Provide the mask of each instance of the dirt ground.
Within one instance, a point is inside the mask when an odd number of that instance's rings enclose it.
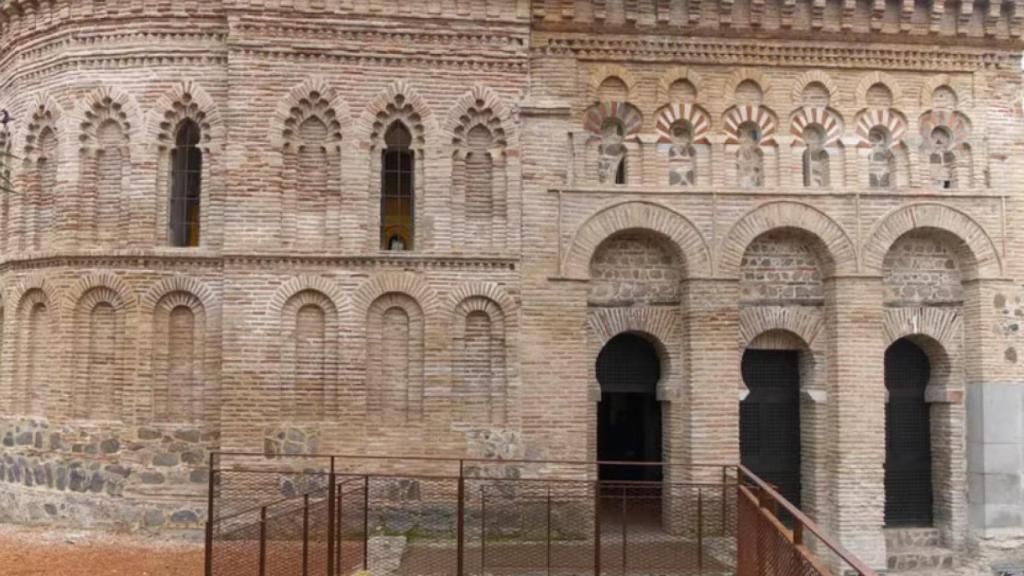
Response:
[[[9,576],[201,576],[203,564],[203,547],[201,542],[171,540],[88,531],[74,531],[0,524],[0,575]]]

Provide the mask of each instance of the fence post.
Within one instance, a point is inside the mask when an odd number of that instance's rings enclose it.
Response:
[[[266,515],[267,510],[266,506],[262,506],[260,514],[260,528],[259,551],[259,561],[258,570],[259,576],[265,576],[266,572]]]
[[[205,576],[212,576],[213,552],[213,523],[215,518],[214,507],[214,497],[216,465],[216,452],[211,452],[209,458],[208,491],[208,502],[205,532],[205,541],[204,572]]]
[[[335,576],[334,555],[334,499],[336,486],[335,469],[335,456],[330,456],[330,466],[328,492],[327,503],[328,501],[327,538],[327,574],[330,576]]]
[[[363,497],[364,495],[363,510],[363,569],[364,571],[368,570],[368,562],[369,520],[369,475],[365,475],[364,480]]]
[[[703,510],[702,489],[698,486],[697,513],[697,545],[698,551],[697,553],[698,575],[703,575],[703,569]]]
[[[465,486],[463,472],[463,462],[460,458],[459,471],[459,475],[457,487],[457,495],[458,499],[457,508],[457,553],[456,576],[463,576],[464,572],[464,506]]]
[[[599,479],[594,484],[595,493],[594,500],[594,576],[600,576],[601,572],[601,509],[600,492],[601,488]]]
[[[303,549],[302,556],[302,576],[308,576],[308,562],[309,540],[309,494],[307,493],[303,495],[303,530],[302,545]]]

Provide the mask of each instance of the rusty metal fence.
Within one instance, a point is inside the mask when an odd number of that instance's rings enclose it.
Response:
[[[800,540],[810,522],[801,516],[791,531],[778,517],[778,509],[788,506],[773,490],[740,466],[708,466],[685,469],[663,466],[663,481],[599,481],[597,462],[534,462],[336,457],[265,458],[260,455],[216,454],[211,461],[206,576],[348,576],[364,570],[375,575],[627,575],[766,575],[833,574],[824,567],[844,557],[844,551],[825,545],[831,555],[819,561]],[[634,463],[600,463],[600,466],[641,466]],[[867,569],[855,573],[873,576]]]

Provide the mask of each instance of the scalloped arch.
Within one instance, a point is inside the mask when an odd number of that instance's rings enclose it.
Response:
[[[936,202],[922,202],[899,207],[884,216],[872,227],[863,251],[864,269],[870,273],[881,274],[884,257],[896,240],[911,231],[931,228],[948,232],[963,242],[973,260],[962,263],[966,278],[997,278],[1001,276],[1003,264],[992,238],[974,218],[959,209]]]
[[[288,280],[277,289],[269,301],[268,308],[272,314],[280,315],[284,309],[287,302],[296,295],[306,291],[316,292],[322,294],[331,302],[338,313],[343,313],[348,308],[348,301],[335,283],[324,277],[312,275],[302,275]]]
[[[564,275],[574,278],[588,278],[590,262],[594,252],[602,242],[613,234],[627,230],[646,230],[659,233],[674,242],[682,255],[687,274],[700,277],[707,276],[711,274],[711,260],[710,249],[698,229],[683,215],[665,206],[647,201],[628,201],[603,208],[591,216],[574,234],[562,266]]]
[[[826,136],[825,146],[834,146],[842,136],[844,123],[840,114],[831,108],[809,107],[802,107],[793,114],[790,128],[790,132],[794,139],[794,145],[806,145],[803,136],[804,129],[810,124],[818,124],[825,130]]]
[[[448,112],[443,129],[446,140],[455,140],[457,128],[463,124],[463,117],[476,107],[478,102],[482,102],[484,108],[490,109],[498,120],[506,138],[510,141],[516,137],[514,117],[514,111],[495,90],[479,84],[474,86],[460,97]]]
[[[893,107],[899,108],[903,98],[903,94],[901,86],[898,80],[893,76],[887,73],[879,71],[873,71],[861,77],[855,90],[855,101],[857,109],[868,108],[867,98],[867,94],[870,88],[876,84],[880,83],[886,86],[892,94]]]
[[[835,273],[854,273],[857,267],[857,254],[854,244],[841,226],[825,213],[806,203],[780,200],[764,203],[748,212],[733,225],[723,241],[719,258],[719,271],[722,276],[735,278],[739,277],[742,259],[750,243],[760,235],[776,229],[797,229],[810,234],[822,242],[828,262],[823,262],[826,274]]]
[[[181,121],[187,118],[197,122],[202,129],[201,133],[204,151],[217,152],[224,146],[226,130],[219,110],[214,100],[200,84],[192,80],[186,80],[178,83],[160,97],[154,105],[149,115],[147,125],[147,135],[150,143],[163,148],[173,144],[175,137],[174,132]]]
[[[815,349],[824,343],[819,341],[819,336],[824,333],[825,322],[820,308],[810,307],[776,306],[759,306],[755,307],[745,307],[740,310],[739,331],[738,342],[741,347],[747,347],[758,337],[770,331],[780,330],[788,332],[801,339],[808,349]]]
[[[721,94],[723,98],[730,102],[734,102],[736,89],[743,82],[749,80],[757,83],[761,90],[763,95],[767,96],[772,88],[770,80],[761,70],[746,67],[742,67],[734,70],[725,82],[723,90]]]
[[[110,289],[118,295],[126,309],[134,309],[138,303],[138,298],[130,286],[119,276],[112,272],[100,272],[87,275],[78,280],[66,293],[66,305],[70,311],[77,306],[86,293],[98,288]]]
[[[636,83],[635,76],[624,66],[617,64],[601,64],[591,68],[588,78],[588,86],[591,99],[596,101],[600,85],[610,77],[616,77],[620,79],[625,83],[627,90],[627,96],[632,93]]]
[[[151,314],[161,299],[170,294],[177,292],[191,294],[200,301],[207,313],[208,318],[214,319],[215,315],[208,313],[217,303],[216,297],[210,288],[204,283],[196,278],[183,276],[175,276],[161,280],[152,286],[143,296],[140,300],[140,310],[146,314]]]
[[[370,147],[374,146],[374,125],[379,114],[386,114],[389,104],[393,104],[400,95],[404,101],[419,117],[422,124],[424,138],[430,141],[436,134],[438,129],[436,120],[430,108],[416,90],[406,80],[397,80],[376,94],[368,103],[366,107],[353,125],[353,133],[358,142]]]
[[[127,126],[122,126],[132,146],[139,145],[141,139],[138,137],[143,125],[144,116],[134,96],[127,92],[115,87],[101,87],[90,92],[76,101],[72,111],[68,114],[67,125],[74,129],[79,138],[86,138],[82,131],[83,127],[91,122],[86,115],[94,106],[109,98],[112,104],[117,104],[124,113]]]
[[[412,273],[399,273],[385,272],[373,276],[361,284],[352,296],[352,309],[360,318],[364,318],[375,301],[382,296],[391,293],[403,294],[414,300],[421,309],[426,317],[430,317],[439,311],[439,302],[436,294],[426,283],[423,279]]]
[[[696,97],[699,99],[705,87],[703,77],[691,68],[684,66],[676,66],[670,68],[664,72],[659,80],[657,97],[659,102],[667,102],[669,98],[670,86],[677,81],[681,80],[685,80],[691,83],[696,89]]]
[[[794,81],[791,94],[791,98],[794,106],[802,104],[803,92],[809,84],[816,82],[823,84],[829,92],[829,102],[831,106],[836,106],[839,95],[839,91],[838,87],[832,78],[825,72],[821,70],[810,70],[801,75]]]
[[[775,134],[778,123],[777,118],[773,111],[763,106],[755,106],[745,105],[743,106],[734,106],[728,109],[723,116],[726,139],[726,144],[735,144],[739,142],[738,128],[746,122],[753,122],[758,126],[761,132],[760,145],[775,145]]]
[[[353,125],[353,121],[349,105],[337,92],[324,77],[313,76],[293,86],[285,96],[280,99],[271,118],[269,130],[271,146],[276,149],[282,149],[285,143],[283,135],[284,126],[292,114],[292,110],[298,106],[313,93],[317,93],[329,103],[329,107],[333,112],[341,131],[342,139],[346,138]]]

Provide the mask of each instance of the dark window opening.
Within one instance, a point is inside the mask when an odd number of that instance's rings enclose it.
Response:
[[[619,162],[616,172],[615,181],[616,184],[626,184],[626,159],[622,158]]]
[[[598,411],[598,460],[606,462],[660,462],[662,458],[662,420],[661,405],[657,398],[656,387],[661,375],[660,358],[653,345],[642,337],[632,334],[622,334],[610,340],[598,356],[596,366],[597,376],[601,389],[601,400]],[[601,480],[624,481],[660,481],[662,477],[661,466],[632,466],[628,465],[601,465],[599,476]]]
[[[385,148],[382,153],[381,200],[381,249],[392,251],[413,250],[414,218],[414,151],[410,149],[412,141],[411,133],[401,122],[394,122],[385,135]]]
[[[194,247],[199,245],[200,235],[200,211],[203,155],[198,145],[201,138],[200,127],[190,119],[186,119],[180,124],[176,134],[175,146],[171,151],[171,171],[170,176],[171,190],[169,224],[170,245],[180,247]]]

